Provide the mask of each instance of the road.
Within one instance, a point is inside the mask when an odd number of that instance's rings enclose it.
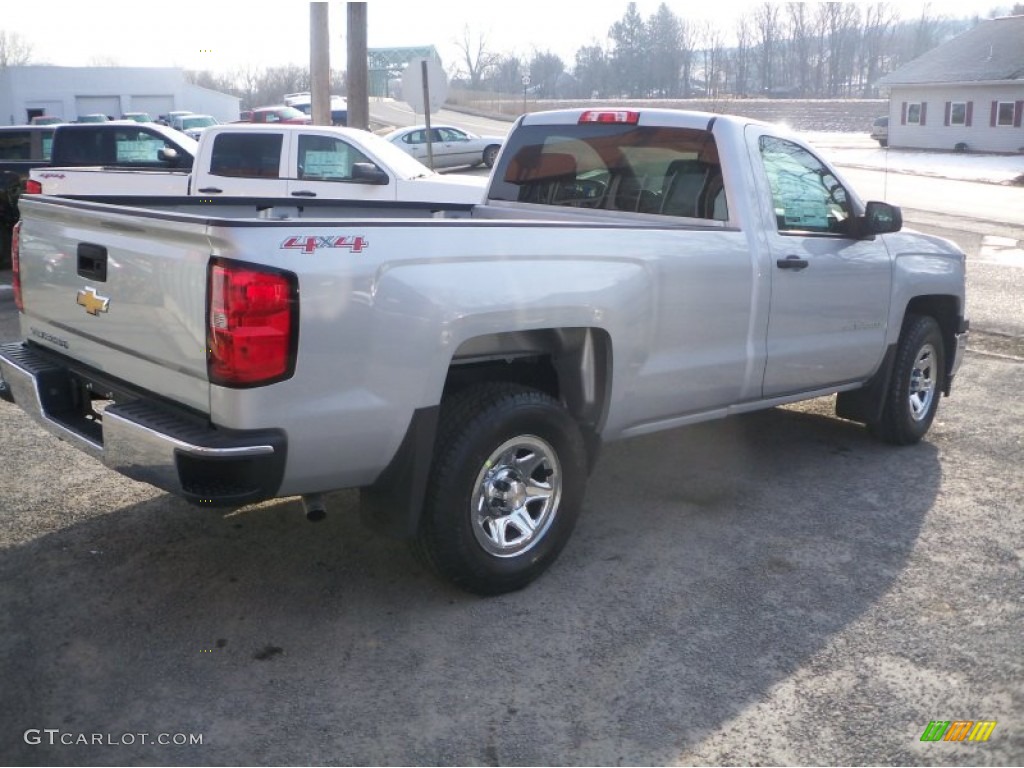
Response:
[[[307,524],[295,499],[262,504],[225,516],[194,507],[105,470],[78,452],[40,432],[16,407],[0,402],[0,763],[11,765],[236,764],[852,764],[1019,765],[1024,763],[1024,672],[1020,640],[1024,546],[1024,402],[1021,398],[1021,267],[992,253],[992,240],[1017,230],[1000,224],[912,213],[907,220],[925,231],[956,238],[968,252],[972,316],[984,327],[926,442],[900,451],[874,443],[861,428],[832,418],[829,399],[608,445],[591,479],[581,523],[560,561],[524,592],[488,599],[470,597],[433,580],[399,544],[372,536],[357,524],[355,492],[332,493],[327,521]],[[997,719],[988,743],[922,743],[919,738],[930,720]],[[10,291],[0,291],[0,341],[17,338],[16,318]],[[142,742],[141,733],[201,736],[202,744],[167,746]],[[1010,339],[1009,352],[987,348],[994,338]]]

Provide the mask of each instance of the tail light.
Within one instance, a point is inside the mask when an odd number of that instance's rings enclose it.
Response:
[[[22,222],[18,221],[13,228],[11,248],[12,270],[12,285],[14,293],[15,304],[19,312],[23,312],[24,310],[20,276],[20,233]]]
[[[293,273],[249,264],[213,258],[210,264],[208,279],[208,339],[207,364],[210,383],[232,387],[248,387],[268,384],[288,378],[293,374],[296,357],[298,326],[298,295],[297,278]]]
[[[30,179],[25,182],[25,193],[30,194],[42,194],[42,183],[36,180]]]

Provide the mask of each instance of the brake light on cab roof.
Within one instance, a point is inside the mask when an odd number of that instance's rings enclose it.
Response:
[[[615,110],[589,110],[582,113],[578,122],[579,124],[588,123],[606,123],[637,124],[639,120],[640,115],[639,111]]]

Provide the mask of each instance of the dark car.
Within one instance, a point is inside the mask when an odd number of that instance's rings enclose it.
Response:
[[[50,161],[55,125],[37,125],[0,126],[0,269],[9,267],[9,255],[12,227],[19,217],[17,202],[31,169],[48,165]]]

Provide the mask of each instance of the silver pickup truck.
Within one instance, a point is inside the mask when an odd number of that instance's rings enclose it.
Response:
[[[949,241],[903,231],[900,210],[884,202],[863,203],[835,170],[795,135],[744,118],[665,110],[588,109],[529,114],[517,121],[498,159],[484,204],[350,204],[290,200],[246,202],[186,200],[140,208],[36,196],[25,197],[13,279],[24,341],[0,347],[1,391],[47,429],[123,473],[207,506],[238,506],[267,498],[301,495],[311,518],[323,513],[323,492],[361,488],[361,515],[376,530],[409,539],[436,571],[472,592],[498,593],[523,587],[551,564],[570,536],[583,502],[586,478],[604,442],[838,392],[838,416],[864,423],[880,439],[902,446],[920,441],[931,425],[941,394],[948,394],[965,349],[964,254]]]

